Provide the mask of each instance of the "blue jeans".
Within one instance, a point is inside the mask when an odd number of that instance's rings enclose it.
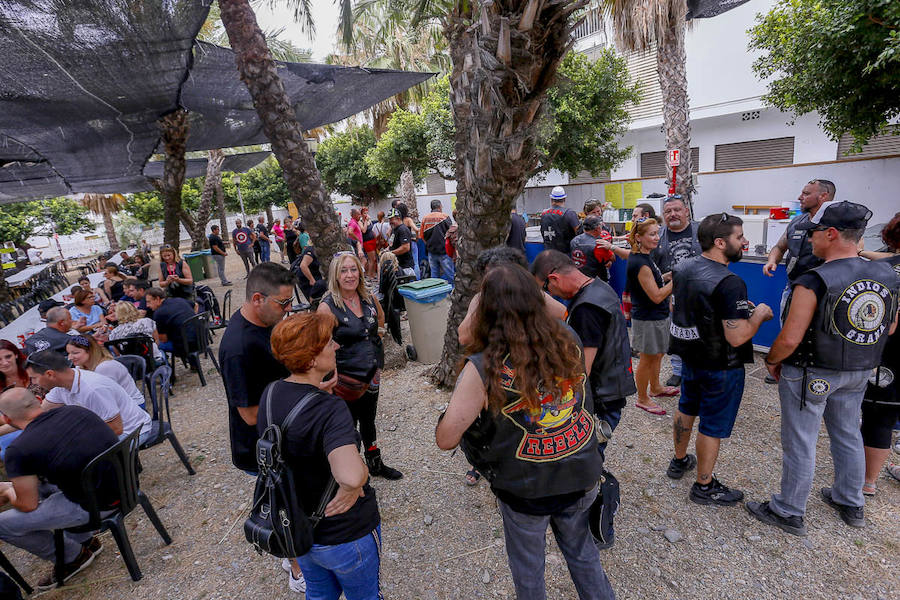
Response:
[[[269,242],[263,241],[259,241],[260,249],[260,262],[268,262],[270,259],[270,251],[271,247]]]
[[[411,252],[414,264],[413,269],[416,275],[416,279],[419,280],[421,279],[421,274],[419,264],[419,250],[417,242],[414,239],[411,243]]]
[[[90,515],[79,505],[66,498],[55,486],[44,484],[39,489],[40,500],[37,508],[29,513],[13,509],[0,513],[0,539],[29,552],[47,561],[55,561],[55,547],[53,530],[74,527],[86,524]],[[75,560],[81,550],[81,544],[93,537],[91,532],[77,534],[66,532],[64,536],[64,558],[67,563]]]
[[[622,409],[606,410],[601,407],[596,407],[597,417],[605,421],[609,424],[611,431],[614,432],[621,419]],[[608,442],[598,443],[598,451],[605,460],[605,452]]]
[[[380,525],[369,534],[357,540],[337,545],[324,545],[314,544],[310,551],[297,560],[307,584],[306,600],[337,600],[343,591],[346,600],[382,600],[379,581],[380,561],[381,529]]]
[[[166,341],[158,344],[159,349],[164,353],[174,352],[174,346],[172,341]]]
[[[588,519],[590,508],[599,491],[596,486],[574,504],[553,515],[530,515],[517,512],[498,499],[504,529],[509,565],[516,591],[517,600],[542,600],[546,599],[545,580],[545,561],[546,529],[550,524],[560,550],[564,556],[580,600],[611,600],[616,597],[600,562],[600,556],[590,531]]]
[[[453,260],[446,254],[443,255],[429,254],[428,257],[431,274],[431,277],[439,277],[452,284],[454,279],[455,269]]]
[[[676,376],[681,377],[682,375],[683,362],[680,356],[671,353],[670,358],[670,362],[672,370],[673,375]]]

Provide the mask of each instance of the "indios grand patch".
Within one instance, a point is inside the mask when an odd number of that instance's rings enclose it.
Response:
[[[842,293],[832,312],[832,323],[839,335],[849,342],[859,345],[871,345],[877,343],[889,324],[886,319],[887,307],[891,305],[891,291],[878,281],[863,279],[851,283]]]

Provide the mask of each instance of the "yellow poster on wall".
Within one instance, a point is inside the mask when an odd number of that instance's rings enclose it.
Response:
[[[642,185],[641,181],[624,182],[624,208],[629,209],[635,208],[638,199],[643,198]]]
[[[288,203],[287,208],[292,219],[295,220],[299,218],[299,214],[298,210],[296,206],[293,202],[289,202],[291,203]]]
[[[605,196],[605,200],[611,204],[616,209],[624,208],[623,203],[623,189],[622,184],[617,183],[615,184],[606,184],[604,190]]]

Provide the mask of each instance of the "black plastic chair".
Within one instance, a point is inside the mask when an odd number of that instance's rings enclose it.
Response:
[[[114,357],[119,357],[129,355],[138,356],[142,358],[145,364],[144,371],[144,387],[141,391],[145,391],[150,386],[149,377],[160,364],[154,354],[154,341],[152,337],[145,335],[135,335],[108,341],[104,344]],[[131,371],[133,378],[135,373]]]
[[[211,340],[209,313],[203,312],[186,319],[178,329],[178,334],[180,338],[180,344],[173,344],[179,352],[169,353],[172,357],[171,364],[174,378],[174,359],[176,355],[197,371],[202,387],[207,385],[200,359],[200,355],[206,355],[210,360],[221,377],[221,370],[213,352],[209,345]]]
[[[31,587],[18,571],[14,567],[3,553],[0,550],[0,570],[4,571],[26,594],[30,595],[34,591]],[[0,597],[4,597],[1,594]]]
[[[210,329],[212,331],[225,328],[228,326],[231,313],[232,295],[232,290],[228,289],[224,295],[220,307],[220,313],[218,316],[218,323],[211,324]]]
[[[146,389],[149,384],[147,380],[146,367],[145,359],[141,356],[126,354],[115,356],[114,359],[126,367],[135,383],[139,383],[142,394],[146,397]]]
[[[58,585],[63,586],[64,550],[64,531],[79,533],[110,530],[112,534],[133,581],[141,580],[142,575],[127,534],[124,519],[139,503],[166,545],[171,544],[172,540],[147,497],[139,488],[137,469],[139,428],[90,461],[83,470],[81,477],[85,501],[83,506],[90,516],[87,524],[65,530],[59,529],[54,531],[56,554],[55,574]],[[113,476],[118,490],[118,502],[110,510],[101,505],[96,493],[101,473]]]
[[[169,395],[171,368],[167,365],[162,365],[151,374],[149,387],[152,410],[151,435],[147,441],[141,445],[140,449],[146,449],[162,443],[168,440],[190,475],[196,474],[189,460],[172,429],[169,404]]]

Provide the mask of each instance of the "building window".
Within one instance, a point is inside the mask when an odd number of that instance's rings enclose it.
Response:
[[[763,140],[759,140],[736,143],[715,145],[715,171],[789,165],[793,164],[794,150],[794,137],[786,137]]]
[[[850,134],[844,134],[839,140],[836,160],[848,160],[856,158],[866,158],[895,155],[900,155],[900,126],[893,126],[890,132],[884,135],[879,135],[872,138],[864,145],[862,151],[858,153],[847,154],[853,143],[853,136]]]
[[[596,177],[592,176],[590,172],[586,170],[582,170],[574,177],[570,177],[569,183],[574,184],[587,183],[604,182],[610,180],[610,175],[608,171],[600,172]]]
[[[666,161],[666,151],[643,153],[640,156],[640,177],[668,177],[671,173]],[[692,167],[692,172],[697,173],[699,170],[700,154],[699,147],[691,147]]]

